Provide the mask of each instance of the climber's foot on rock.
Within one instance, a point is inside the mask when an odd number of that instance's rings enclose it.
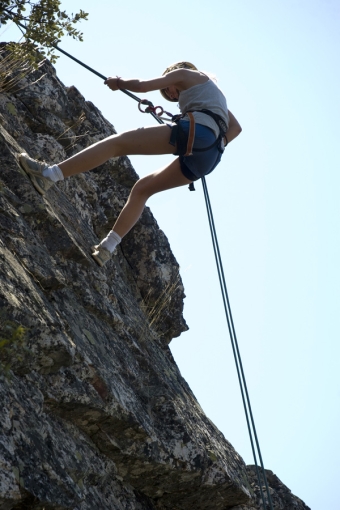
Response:
[[[43,176],[42,172],[47,167],[46,163],[39,162],[29,157],[26,153],[22,153],[19,157],[20,164],[25,171],[29,176],[33,184],[36,189],[41,195],[45,195],[48,190],[54,183],[53,181]]]
[[[102,267],[110,260],[111,256],[112,255],[110,251],[100,245],[97,245],[92,247],[92,254],[91,254],[94,259],[98,264],[98,265]]]

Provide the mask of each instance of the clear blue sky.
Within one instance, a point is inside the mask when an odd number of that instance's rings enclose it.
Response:
[[[339,436],[339,359],[340,303],[339,195],[340,173],[339,154],[340,82],[339,78],[340,4],[338,0],[266,0],[210,1],[203,5],[195,0],[164,2],[153,0],[107,1],[69,0],[63,4],[66,11],[75,12],[81,8],[90,13],[88,22],[81,22],[85,41],[80,44],[66,37],[59,45],[105,75],[148,78],[160,75],[166,66],[178,60],[191,60],[198,68],[215,73],[227,97],[229,107],[243,126],[242,135],[228,147],[220,165],[207,181],[212,203],[233,314],[264,462],[288,487],[314,510],[338,510]],[[185,315],[191,330],[171,342],[171,349],[183,375],[206,413],[248,463],[253,463],[233,358],[221,300],[201,185],[197,184],[195,194],[180,188],[151,199],[149,204],[160,226],[168,237],[173,251],[180,264],[186,292]],[[119,131],[154,123],[153,119],[139,113],[135,102],[119,93],[108,91],[98,78],[62,56],[56,66],[58,75],[65,85],[75,85],[87,99],[92,101]],[[132,161],[140,177],[167,163],[170,157],[133,157]],[[16,27],[2,27],[1,40],[18,40]],[[149,93],[150,100],[176,111],[176,104],[165,104],[159,93]]]

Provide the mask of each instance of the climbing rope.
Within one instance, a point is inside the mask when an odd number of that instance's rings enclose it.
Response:
[[[262,474],[266,489],[270,510],[273,510],[272,502],[264,467],[259,443],[252,411],[241,357],[238,345],[228,294],[221,257],[211,204],[205,177],[202,177],[202,183],[205,199],[210,230],[220,285],[227,323],[239,382],[242,398],[247,424],[256,471],[261,497],[265,509],[265,500],[263,492],[261,479],[257,461],[257,456],[255,451],[254,438],[262,470]]]
[[[259,487],[264,510],[267,506],[263,491],[261,477],[266,487],[267,499],[270,510],[274,510],[263,462],[254,420],[241,357],[238,345],[227,289],[215,225],[206,181],[203,175],[202,183],[205,199],[208,218],[215,258],[227,323],[240,387],[247,424]],[[151,114],[159,124],[164,124],[162,116],[164,112],[169,117],[168,121],[173,117],[171,113],[167,112],[160,106],[155,106],[149,101],[145,99],[141,99],[125,89],[118,89],[123,93],[138,102],[139,112]],[[105,81],[108,78],[98,72],[56,45],[51,45],[56,49],[85,68]],[[261,474],[258,465],[258,458],[261,466]],[[24,29],[27,27],[17,22]],[[147,107],[143,110],[141,106],[144,105]]]

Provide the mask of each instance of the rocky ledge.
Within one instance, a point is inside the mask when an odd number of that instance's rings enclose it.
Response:
[[[231,445],[204,414],[173,360],[168,343],[188,328],[182,315],[184,292],[177,264],[165,235],[159,228],[150,210],[146,208],[139,223],[123,241],[112,260],[101,270],[90,256],[90,247],[108,231],[138,177],[127,158],[113,159],[94,171],[68,180],[55,186],[42,198],[18,164],[18,153],[26,151],[33,157],[50,162],[59,161],[116,131],[92,103],[86,101],[75,87],[65,87],[56,76],[55,69],[47,62],[38,70],[25,75],[18,69],[6,69],[6,48],[2,46],[0,57],[0,260],[0,396],[2,407],[0,422],[0,509],[91,510],[95,509],[248,510],[261,508],[254,469],[247,466]],[[275,509],[308,510],[269,470],[268,478]]]

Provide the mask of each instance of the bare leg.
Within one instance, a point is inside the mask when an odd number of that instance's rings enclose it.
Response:
[[[169,142],[171,131],[167,125],[143,128],[108,137],[104,140],[93,145],[58,165],[66,177],[90,170],[102,164],[112,157],[140,154],[144,155],[173,154],[174,148]],[[191,182],[181,172],[179,160],[178,158],[164,168],[140,179],[133,187],[129,197],[112,230],[121,237],[125,236],[138,220],[142,213],[146,202],[151,195],[169,189],[189,184]]]
[[[141,215],[146,202],[150,196],[156,193],[173,188],[189,184],[191,181],[186,178],[182,173],[180,167],[179,158],[164,168],[140,179],[133,187],[127,202],[121,212],[112,230],[113,230],[121,237],[125,236],[138,220]]]
[[[96,143],[61,163],[57,164],[65,177],[81,173],[92,169],[102,164],[112,157],[117,157],[127,155],[138,155],[173,154],[174,148],[169,142],[171,131],[167,125],[160,125],[160,126],[141,128],[116,135],[113,135],[101,141]]]

